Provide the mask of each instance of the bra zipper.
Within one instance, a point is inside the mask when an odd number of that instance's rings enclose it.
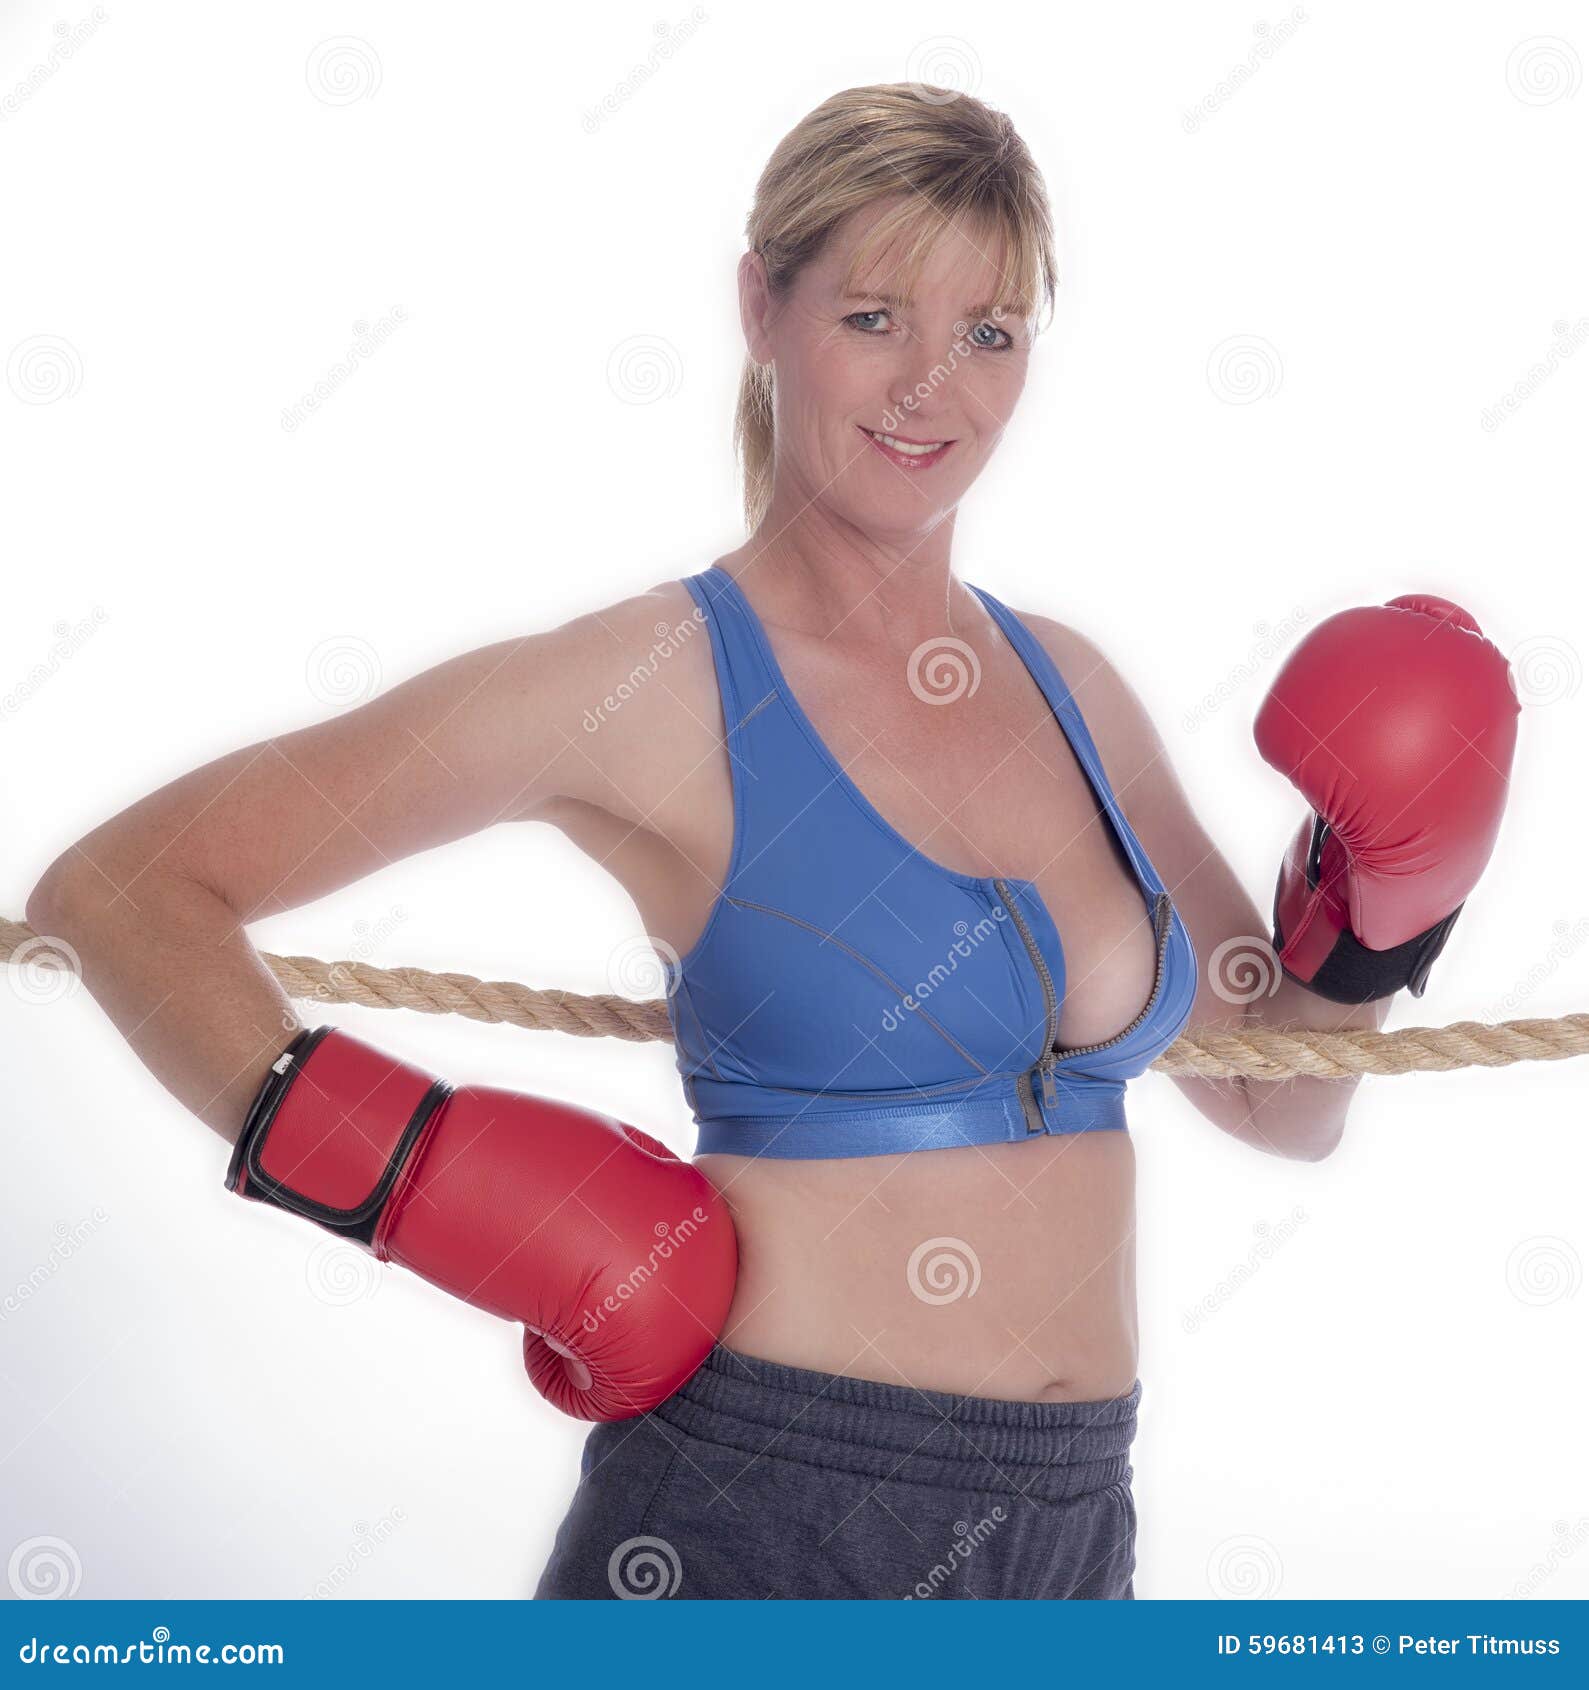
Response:
[[[1045,1130],[1041,1114],[1037,1111],[1034,1081],[1041,1087],[1044,1104],[1052,1108],[1058,1102],[1053,1069],[1063,1060],[1108,1049],[1129,1037],[1149,1016],[1162,989],[1171,923],[1170,919],[1171,899],[1167,892],[1158,892],[1154,905],[1154,924],[1157,943],[1155,973],[1149,998],[1131,1024],[1109,1039],[1080,1047],[1061,1047],[1057,1041],[1057,999],[1047,967],[1016,907],[1010,901],[1003,882],[995,880],[1028,947],[1044,990],[1046,1010],[1044,1054],[1025,1077],[1026,1087],[1021,1099],[1027,1118],[1029,1134]]]
[[[1007,883],[996,876],[993,881],[1027,948],[1043,990],[1045,1006],[1045,1022],[1043,1040],[1044,1055],[1032,1073],[1040,1076],[1045,1103],[1052,1105],[1057,1099],[1051,1072],[1051,1055],[1055,1047],[1059,1009],[1058,998],[1049,970],[1017,904],[1010,896]],[[1037,1109],[1030,1074],[1026,1077],[1027,1091],[1020,1100],[1026,1113],[1028,1134],[1044,1131],[1043,1118]],[[1028,1107],[1028,1094],[1032,1098]]]

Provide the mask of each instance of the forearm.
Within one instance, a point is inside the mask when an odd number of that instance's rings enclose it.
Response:
[[[137,880],[136,899],[116,896],[112,879],[49,875],[28,901],[27,918],[36,931],[68,942],[81,959],[83,983],[148,1069],[173,1096],[226,1141],[233,1141],[269,1066],[301,1024],[281,988],[246,937],[236,914],[219,896],[185,876],[145,873]]]
[[[1273,1154],[1315,1161],[1330,1153],[1340,1141],[1346,1116],[1361,1079],[1328,1079],[1300,1076],[1283,1081],[1240,1080],[1245,1109],[1227,1129],[1236,1139]],[[1358,1005],[1340,1004],[1319,995],[1284,976],[1275,992],[1248,1003],[1239,1030],[1285,1025],[1332,1031],[1382,1027],[1394,997],[1388,996]]]

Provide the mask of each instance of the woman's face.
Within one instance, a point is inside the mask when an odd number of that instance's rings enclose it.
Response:
[[[891,256],[886,252],[846,290],[851,257],[874,222],[889,209],[886,203],[864,208],[845,220],[780,301],[768,299],[760,258],[748,254],[741,266],[742,313],[752,356],[775,364],[775,480],[779,495],[803,506],[813,501],[871,536],[898,540],[929,531],[955,506],[991,455],[1022,391],[1030,351],[1031,323],[1001,305],[1013,290],[999,269],[1000,245],[963,220],[946,224],[922,266],[909,299],[891,278]]]

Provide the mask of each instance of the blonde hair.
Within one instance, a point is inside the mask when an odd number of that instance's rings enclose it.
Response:
[[[1001,243],[1006,309],[1035,317],[1039,301],[1052,307],[1056,276],[1051,218],[1042,177],[1009,117],[970,96],[911,82],[857,87],[834,94],[802,119],[777,145],[758,182],[745,232],[751,249],[762,255],[774,296],[790,288],[842,219],[871,202],[904,194],[898,209],[879,221],[854,259],[846,287],[852,286],[876,254],[898,238],[902,243],[901,289],[908,292],[926,254],[950,218],[969,213]],[[754,532],[770,503],[773,476],[774,392],[772,368],[747,359],[741,377],[734,428],[748,529]]]

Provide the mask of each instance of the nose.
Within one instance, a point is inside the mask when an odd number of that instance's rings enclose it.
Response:
[[[897,363],[889,378],[889,397],[892,408],[902,417],[908,417],[925,426],[946,410],[955,387],[958,359],[954,356],[952,340],[943,352],[935,352],[925,339],[915,339],[902,342]]]

